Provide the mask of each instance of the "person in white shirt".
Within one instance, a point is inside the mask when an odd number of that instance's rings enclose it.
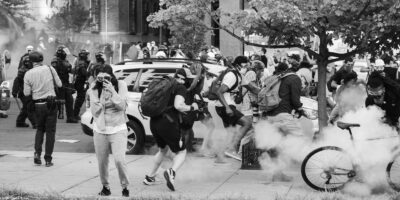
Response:
[[[231,94],[232,91],[236,90],[240,84],[242,80],[239,70],[247,70],[243,67],[249,63],[247,57],[243,56],[239,56],[234,59],[233,65],[233,69],[225,74],[222,80],[221,85],[217,93],[219,100],[216,104],[215,108],[217,113],[221,118],[223,122],[225,128],[234,126],[239,125],[241,126],[239,130],[233,137],[231,144],[225,154],[238,160],[241,160],[241,156],[236,152],[238,152],[237,145],[243,137],[252,127],[252,123],[251,119],[246,118],[243,113],[236,109],[235,103]]]

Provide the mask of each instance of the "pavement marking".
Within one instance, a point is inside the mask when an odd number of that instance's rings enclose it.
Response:
[[[68,143],[76,143],[80,141],[81,140],[77,140],[65,139],[59,139],[61,140],[56,140],[57,142]]]
[[[99,174],[95,176],[82,181],[67,188],[61,191],[60,193],[63,193],[76,187],[84,183],[94,179],[100,176],[99,175]],[[140,157],[134,160],[128,162],[125,164],[129,164],[136,161],[141,159],[145,157],[147,157],[143,155],[143,156]],[[115,170],[117,169],[114,165],[114,168],[112,168],[108,171],[110,172]]]
[[[228,181],[240,170],[242,169],[238,168],[237,170],[233,172],[231,176],[230,176],[224,181],[219,185],[211,192],[206,196],[206,199],[210,199],[208,198],[214,193]]]

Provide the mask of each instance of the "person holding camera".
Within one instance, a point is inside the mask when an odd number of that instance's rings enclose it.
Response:
[[[62,108],[64,105],[62,105],[64,102],[65,106],[67,118],[66,122],[69,123],[78,123],[78,120],[74,118],[73,107],[73,99],[72,95],[74,91],[74,89],[70,87],[69,76],[70,73],[72,73],[72,65],[66,59],[67,54],[64,50],[65,47],[61,46],[57,49],[55,57],[51,62],[52,67],[53,66],[61,80],[63,85],[63,87],[59,89],[57,96],[57,98],[61,100],[60,109],[59,107],[60,111],[58,118],[63,119],[63,110]]]
[[[123,81],[118,81],[113,73],[111,66],[106,66],[101,68],[97,68],[95,72],[96,80],[88,91],[90,102],[90,110],[94,118],[93,132],[93,136],[96,155],[98,160],[98,164],[101,182],[103,187],[99,194],[102,196],[109,196],[111,193],[109,185],[109,173],[108,169],[109,157],[110,151],[113,154],[120,181],[122,188],[122,196],[129,197],[129,191],[127,188],[129,184],[125,157],[125,153],[127,146],[127,135],[128,131],[126,123],[128,119],[126,114],[127,102],[127,92],[128,94],[127,84]]]
[[[32,96],[34,104],[34,110],[36,117],[36,123],[37,127],[35,139],[35,144],[34,163],[38,165],[42,164],[41,160],[42,146],[45,132],[46,134],[46,141],[44,158],[46,167],[49,167],[53,165],[52,160],[52,155],[54,147],[57,120],[56,91],[55,93],[56,87],[61,87],[62,83],[54,68],[53,67],[42,64],[43,60],[43,54],[39,52],[33,52],[29,55],[29,59],[32,63],[33,67],[31,70],[27,71],[24,77],[24,85],[23,92],[25,96]]]

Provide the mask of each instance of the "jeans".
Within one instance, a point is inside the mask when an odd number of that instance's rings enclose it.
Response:
[[[28,109],[28,104],[29,100],[28,97],[22,96],[20,99],[22,103],[22,107],[18,116],[17,115],[16,123],[17,125],[22,124],[24,124],[26,119],[28,118],[32,125],[32,126],[36,126],[35,113],[31,110]]]
[[[111,151],[113,155],[115,162],[116,167],[118,171],[120,181],[122,188],[126,188],[129,184],[126,162],[125,157],[125,152],[127,148],[127,130],[121,131],[114,134],[104,134],[98,133],[94,131],[94,135],[93,135],[95,150],[98,162],[100,177],[102,185],[108,187],[109,185],[109,171],[108,167],[109,161],[109,155]]]
[[[47,162],[52,160],[52,155],[54,147],[55,139],[56,128],[57,118],[57,110],[55,109],[49,110],[47,107],[47,103],[36,103],[35,106],[35,112],[36,116],[37,128],[35,139],[35,153],[39,155],[41,155],[42,150],[42,146],[44,138],[44,133],[46,133],[45,154],[44,158]]]

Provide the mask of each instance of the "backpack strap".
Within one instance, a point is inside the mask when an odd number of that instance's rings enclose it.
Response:
[[[231,72],[235,75],[236,81],[234,85],[230,88],[228,89],[228,93],[229,92],[233,91],[237,86],[238,88],[239,82],[239,76],[241,79],[241,77],[240,73],[235,70],[228,70],[228,72],[226,74],[230,72]]]

